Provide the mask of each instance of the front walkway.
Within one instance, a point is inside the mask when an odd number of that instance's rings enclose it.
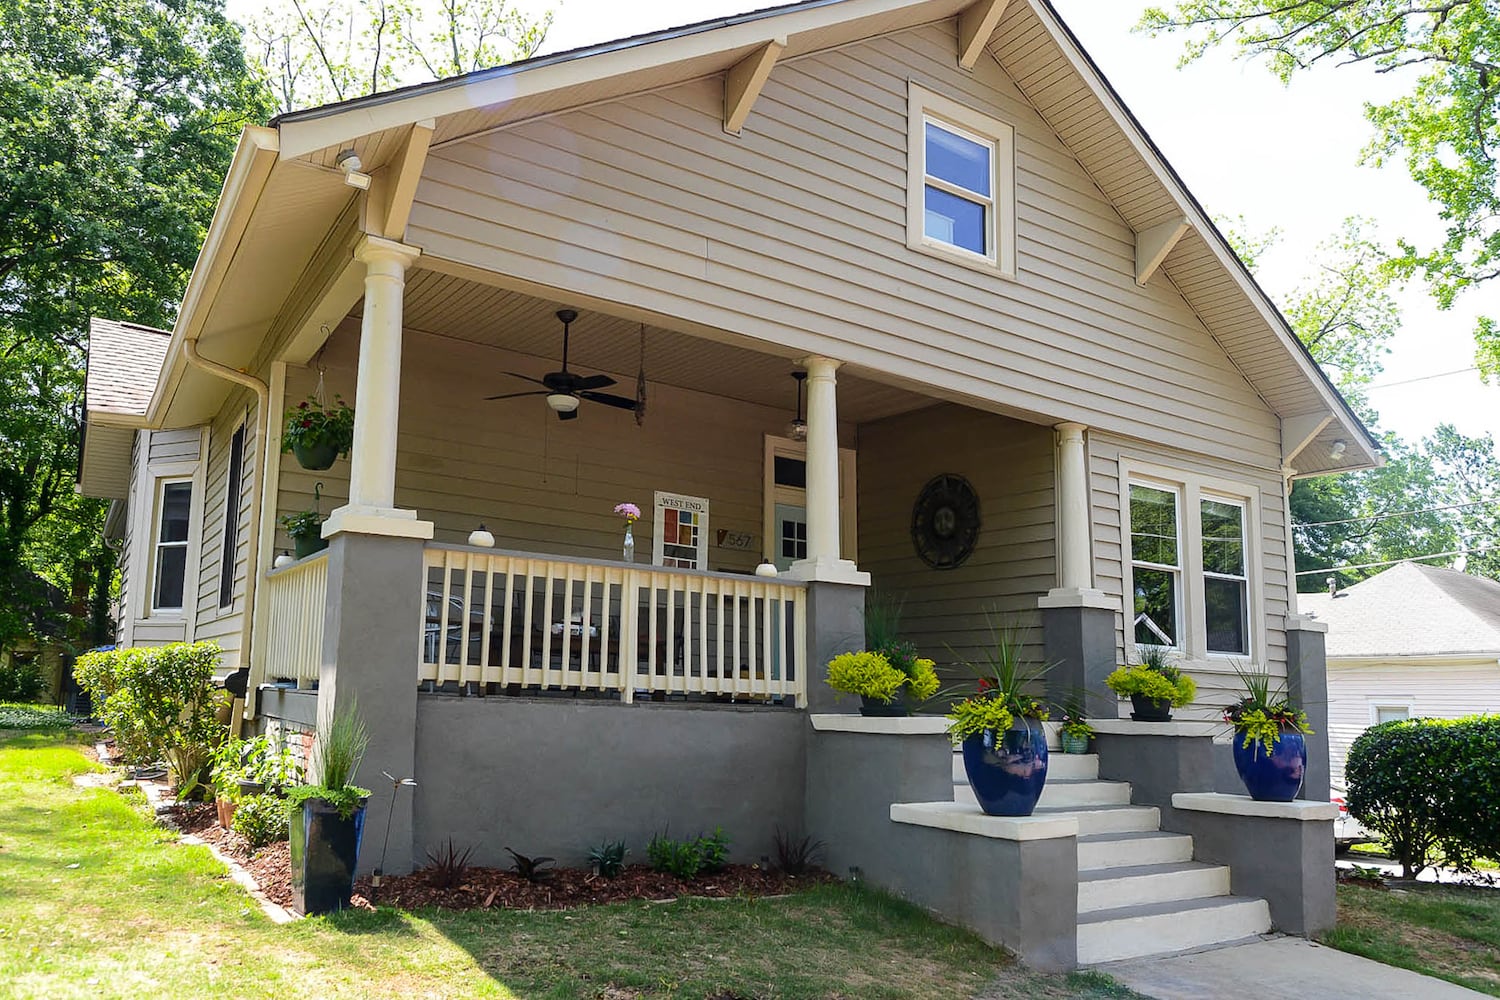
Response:
[[[1159,1000],[1291,1000],[1309,997],[1349,997],[1364,1000],[1460,1000],[1485,996],[1456,985],[1295,938],[1275,937],[1219,949],[1166,958],[1149,958],[1096,967],[1133,990]]]

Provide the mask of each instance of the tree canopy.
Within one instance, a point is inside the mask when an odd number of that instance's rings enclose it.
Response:
[[[185,278],[192,267],[240,130],[269,116],[272,103],[246,64],[237,30],[214,0],[118,0],[102,5],[70,0],[0,0],[0,609],[0,650],[58,611],[35,584],[39,577],[70,594],[77,576],[109,578],[96,570],[112,562],[99,537],[105,505],[78,497],[71,486],[78,460],[84,340],[91,315],[170,326]]]
[[[1391,266],[1402,275],[1422,274],[1444,309],[1463,291],[1500,278],[1500,175],[1495,157],[1500,145],[1500,10],[1494,0],[1181,0],[1169,9],[1151,8],[1144,12],[1140,27],[1154,34],[1181,31],[1190,34],[1183,61],[1191,61],[1217,45],[1233,45],[1242,55],[1267,58],[1270,69],[1284,81],[1317,65],[1363,65],[1378,73],[1400,73],[1412,82],[1408,93],[1384,104],[1367,103],[1365,112],[1375,131],[1364,158],[1374,164],[1401,159],[1413,179],[1427,191],[1447,229],[1443,242],[1424,248],[1405,238]],[[1500,374],[1500,329],[1492,316],[1482,318],[1476,331],[1478,364],[1487,375]]]

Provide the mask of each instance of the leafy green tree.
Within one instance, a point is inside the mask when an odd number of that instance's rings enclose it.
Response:
[[[72,0],[0,0],[0,649],[35,627],[37,596],[29,582],[40,576],[68,593],[81,571],[102,577],[109,560],[98,539],[104,506],[75,496],[71,484],[77,465],[85,330],[93,314],[169,326],[182,288],[196,256],[241,127],[267,119],[274,105],[246,65],[237,30],[216,0],[113,0],[105,5]],[[96,609],[107,603],[107,576],[95,588]]]
[[[1406,240],[1392,266],[1403,275],[1423,274],[1442,308],[1449,307],[1460,292],[1500,277],[1500,174],[1495,157],[1500,144],[1500,5],[1490,0],[1181,0],[1169,9],[1148,8],[1139,25],[1152,34],[1181,31],[1190,33],[1182,61],[1189,62],[1218,44],[1234,45],[1243,56],[1267,58],[1271,70],[1284,81],[1319,64],[1368,66],[1378,73],[1407,72],[1413,82],[1409,93],[1383,104],[1367,104],[1364,112],[1376,131],[1363,159],[1378,166],[1400,157],[1414,180],[1425,188],[1448,229],[1441,245],[1423,249]],[[1478,364],[1487,375],[1500,374],[1500,326],[1486,316],[1476,329]]]
[[[460,75],[531,56],[543,42],[554,15],[549,11],[534,19],[506,0],[283,0],[252,17],[246,25],[252,54],[259,62],[283,112],[359,97],[405,84]]]

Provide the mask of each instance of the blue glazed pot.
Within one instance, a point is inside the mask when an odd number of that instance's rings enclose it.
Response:
[[[1002,816],[1027,816],[1032,814],[1044,787],[1048,766],[1048,753],[1045,731],[1040,720],[1024,718],[1016,720],[1008,731],[990,730],[967,738],[961,747],[966,774],[980,806],[986,814]]]
[[[1307,758],[1306,744],[1302,733],[1283,731],[1274,750],[1268,753],[1262,741],[1256,740],[1245,748],[1243,736],[1237,732],[1233,740],[1233,755],[1236,769],[1251,798],[1260,801],[1293,801],[1303,782]]]
[[[290,827],[290,853],[294,911],[308,915],[335,912],[349,907],[358,860],[366,810],[362,802],[348,819],[339,816],[337,810],[319,798],[304,801],[301,816],[294,815]]]

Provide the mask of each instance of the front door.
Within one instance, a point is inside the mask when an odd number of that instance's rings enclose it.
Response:
[[[806,558],[807,552],[807,533],[806,510],[804,505],[788,503],[775,503],[773,516],[774,536],[772,540],[772,551],[773,561],[779,570],[784,571],[790,568],[793,562]]]

